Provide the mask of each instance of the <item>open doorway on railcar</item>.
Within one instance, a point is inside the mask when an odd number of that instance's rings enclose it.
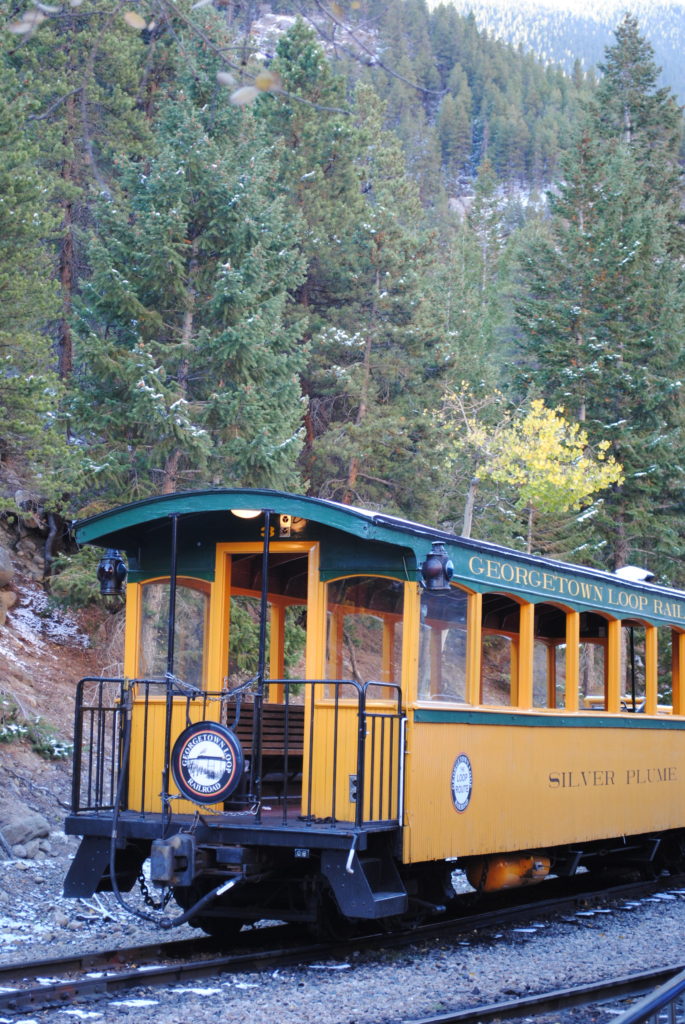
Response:
[[[320,646],[315,627],[309,631],[309,607],[316,603],[316,582],[310,561],[317,558],[319,546],[307,541],[275,541],[270,544],[265,580],[263,543],[249,542],[218,545],[216,575],[224,598],[221,613],[221,640],[223,665],[221,694],[222,720],[238,737],[245,760],[244,781],[226,805],[230,810],[241,810],[263,800],[286,815],[289,807],[299,814],[302,789],[307,671],[320,661]]]
[[[305,670],[305,650],[307,626],[308,553],[296,550],[280,551],[270,552],[267,588],[266,660],[271,678],[278,679],[303,677]],[[229,554],[230,597],[227,684],[230,689],[258,672],[262,574],[262,552],[250,551],[237,551]],[[278,701],[282,700],[282,688],[271,687],[267,695],[269,700]]]
[[[299,801],[303,757],[304,697],[301,686],[287,682],[304,674],[307,645],[307,614],[310,580],[315,587],[316,574],[310,571],[310,561],[319,551],[315,542],[273,542],[264,596],[262,589],[263,543],[218,544],[214,579],[209,581],[184,575],[161,577],[130,585],[127,604],[127,675],[137,680],[132,700],[128,804],[130,810],[158,811],[171,800],[171,810],[180,814],[194,811],[194,805],[183,799],[165,767],[179,735],[196,724],[212,722],[232,728],[240,741],[245,764],[241,786],[231,795],[231,805],[254,804],[255,789],[277,803]],[[260,643],[264,649],[263,675],[279,682],[258,686]],[[260,626],[262,597],[267,596],[264,638]],[[224,798],[209,807],[215,814],[226,803]],[[255,699],[261,711],[255,716]]]

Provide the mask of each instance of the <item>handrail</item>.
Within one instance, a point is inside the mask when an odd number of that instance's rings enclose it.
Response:
[[[287,821],[291,764],[297,773],[298,760],[291,747],[291,708],[293,687],[303,685],[312,703],[311,709],[306,791],[301,794],[304,819],[329,822],[333,828],[340,819],[339,804],[353,809],[338,791],[346,773],[355,780],[353,823],[357,829],[376,821],[403,820],[405,717],[402,708],[402,694],[399,684],[370,680],[364,684],[348,679],[284,679],[271,681],[284,687],[283,750],[269,752],[273,772],[281,772],[283,819]],[[179,697],[187,703],[186,720],[190,726],[190,708],[201,706],[200,715],[211,702],[229,702],[242,696],[234,691],[199,691],[167,673],[165,678],[139,679],[88,677],[80,681],[77,689],[72,812],[111,810],[119,777],[130,770],[122,751],[123,729],[131,712],[128,700],[134,691],[138,692],[139,736],[143,745],[130,805],[127,785],[123,789],[123,809],[145,806],[149,769],[149,733],[153,726],[150,700],[158,697],[167,702],[164,718],[164,762],[154,770],[162,769],[162,810],[166,814],[172,813],[166,780],[170,742],[171,706]],[[332,715],[332,749],[318,750],[313,741],[314,719],[324,710],[316,704],[315,693],[320,686],[329,688]],[[356,715],[356,749],[343,750],[338,741],[343,715]],[[328,809],[313,811],[312,780],[328,776]],[[252,809],[262,800],[262,767],[259,763],[254,774],[255,789],[248,794],[235,794],[234,803],[242,801]],[[374,700],[376,690],[383,690],[385,709]],[[350,695],[352,707],[348,708],[343,693]],[[283,759],[278,768],[273,764],[275,756]],[[320,760],[324,754],[329,768]],[[257,752],[261,759],[261,743]]]

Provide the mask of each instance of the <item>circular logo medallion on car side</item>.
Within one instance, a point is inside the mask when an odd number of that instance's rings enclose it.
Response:
[[[238,738],[230,729],[218,723],[205,721],[189,726],[177,739],[174,745],[171,758],[172,775],[182,795],[195,803],[208,804],[223,801],[234,791],[241,777],[244,765],[243,752]]]
[[[463,812],[468,806],[471,798],[473,779],[471,763],[467,755],[462,753],[455,759],[451,775],[451,789],[452,799],[455,809],[459,812]]]

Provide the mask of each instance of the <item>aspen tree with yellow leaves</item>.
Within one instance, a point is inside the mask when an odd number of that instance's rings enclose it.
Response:
[[[608,451],[611,442],[604,440],[591,447],[587,432],[577,423],[572,423],[564,417],[561,409],[548,408],[541,399],[531,401],[527,413],[490,429],[467,417],[465,439],[462,444],[477,453],[478,463],[474,475],[474,482],[488,480],[513,490],[513,506],[526,515],[526,551],[532,552],[535,540],[535,527],[537,518],[556,517],[586,507],[599,492],[623,482],[622,467]]]

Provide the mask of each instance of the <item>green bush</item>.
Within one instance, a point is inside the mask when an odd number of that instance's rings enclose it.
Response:
[[[102,549],[87,546],[73,554],[57,556],[54,560],[52,568],[53,572],[50,582],[50,596],[59,607],[80,608],[102,602],[97,575],[98,564],[103,554]],[[112,603],[112,611],[121,608],[121,598],[108,598]]]
[[[3,694],[0,698],[0,742],[8,743],[18,740],[26,740],[34,751],[47,760],[62,760],[71,757],[73,750],[73,745],[59,738],[53,726],[39,716],[27,718],[12,699]]]

